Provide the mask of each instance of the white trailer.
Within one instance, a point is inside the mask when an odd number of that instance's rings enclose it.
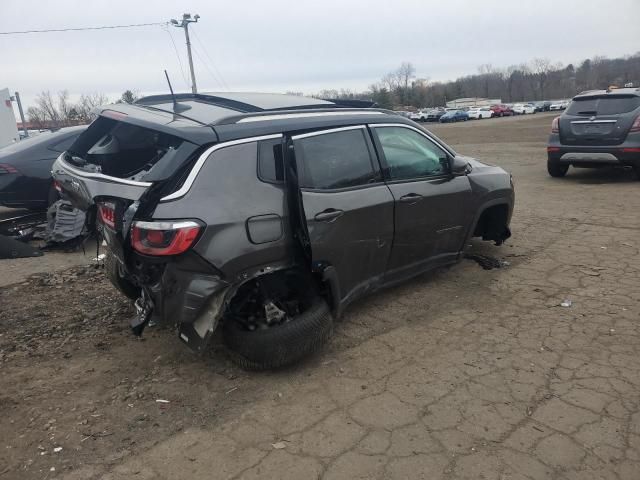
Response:
[[[13,109],[10,92],[8,88],[0,89],[0,148],[12,143],[19,141],[20,137],[18,132],[16,119]]]

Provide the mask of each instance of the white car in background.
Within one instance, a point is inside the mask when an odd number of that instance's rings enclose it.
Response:
[[[485,106],[481,107],[470,107],[467,112],[469,119],[479,119],[490,118],[494,115],[489,106]]]
[[[559,100],[561,101],[556,101],[552,102],[550,106],[550,110],[562,110],[566,109],[569,103],[569,101],[565,100]]]
[[[512,108],[515,114],[534,114],[535,112],[535,106],[531,104],[515,104]]]
[[[410,116],[410,119],[417,122],[426,122],[428,112],[425,110],[422,111],[412,112]]]

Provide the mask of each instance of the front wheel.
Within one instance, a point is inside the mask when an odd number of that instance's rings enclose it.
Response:
[[[565,176],[568,170],[569,166],[568,164],[562,164],[556,160],[549,159],[547,163],[547,169],[550,176],[558,178]]]
[[[333,330],[333,318],[327,303],[322,297],[316,296],[305,310],[282,323],[250,330],[238,319],[232,317],[225,319],[223,326],[223,336],[224,342],[231,354],[231,360],[242,368],[250,370],[265,370],[274,369],[292,364],[320,349],[329,339]]]

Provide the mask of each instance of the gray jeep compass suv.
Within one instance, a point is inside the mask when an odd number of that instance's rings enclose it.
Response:
[[[218,326],[233,358],[243,367],[257,369],[273,368],[293,362],[321,346],[331,334],[333,322],[354,299],[432,269],[458,261],[470,237],[477,236],[501,244],[508,236],[514,198],[511,176],[501,169],[460,155],[415,123],[388,111],[302,97],[270,94],[228,93],[145,97],[132,105],[121,104],[101,107],[99,117],[53,165],[53,175],[66,197],[86,212],[108,245],[105,267],[112,284],[135,301],[138,313],[130,324],[138,335],[150,319],[175,323],[179,338],[195,351],[202,351]]]
[[[554,119],[547,149],[548,155],[548,173],[554,177],[563,177],[567,172],[570,165],[577,167],[632,166],[640,180],[640,88],[621,88],[616,89],[587,91],[576,96],[562,115]]]

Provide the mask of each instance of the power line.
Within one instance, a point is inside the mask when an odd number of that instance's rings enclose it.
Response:
[[[219,77],[224,88],[228,91],[229,89],[224,78],[216,66],[215,63],[210,56],[206,48],[203,43],[200,39],[195,29],[191,31],[193,31],[194,36],[201,47],[205,55],[209,60],[213,68],[216,72],[218,77]]]
[[[180,56],[176,45],[172,35],[169,29],[167,28],[163,28],[168,34],[171,40],[178,62],[180,68],[180,72],[183,79],[187,88],[189,85],[189,83],[186,78]]]
[[[226,89],[221,81],[214,73],[209,66],[206,61],[200,54],[198,49],[194,48],[193,49],[193,50],[196,55],[206,69],[207,71],[215,81],[222,89]]]
[[[78,31],[95,30],[114,29],[127,28],[142,27],[151,26],[166,25],[168,22],[157,22],[153,23],[146,23],[136,24],[120,25],[89,27],[68,28],[60,29],[29,30],[25,31],[18,31],[0,32],[0,35],[10,35],[21,34],[42,33],[59,32]]]

